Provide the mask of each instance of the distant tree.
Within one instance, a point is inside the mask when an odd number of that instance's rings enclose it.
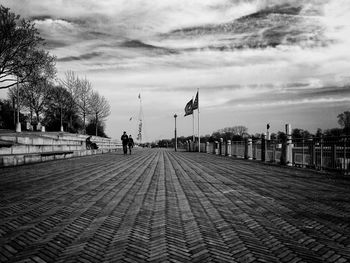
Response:
[[[92,135],[103,137],[107,138],[108,137],[105,132],[105,127],[104,123],[103,123],[99,121],[97,123],[92,117],[88,123],[86,127],[86,134],[91,135]],[[96,128],[97,130],[97,135],[96,134]]]
[[[296,128],[292,130],[292,139],[300,139],[304,138],[305,139],[310,137],[311,135],[309,131],[303,129],[297,128]]]
[[[337,116],[338,120],[338,124],[344,129],[344,133],[348,135],[350,135],[350,111],[345,111]]]
[[[55,60],[56,58],[45,51],[41,50],[36,52],[38,56],[42,58],[41,63],[35,66],[35,73],[31,75],[27,82],[23,86],[23,97],[24,105],[28,107],[31,112],[33,111],[36,115],[36,122],[40,123],[42,114],[46,109],[52,95],[52,81],[56,75]]]
[[[92,84],[86,78],[84,79],[79,80],[78,89],[78,97],[76,98],[76,102],[79,109],[80,114],[83,120],[83,125],[84,133],[86,133],[86,120],[88,115],[90,114],[89,103],[92,93]]]
[[[262,135],[261,133],[254,133],[256,134],[252,135],[252,139],[254,140],[261,139]]]
[[[89,114],[90,114],[89,107],[89,103],[91,99],[92,91],[92,85],[86,78],[82,79],[81,79],[72,71],[67,71],[65,75],[65,78],[60,80],[60,82],[71,94],[73,98],[76,105],[77,105],[79,114],[81,117],[83,121],[83,132],[85,135],[86,131],[86,120]]]
[[[235,126],[231,127],[226,127],[222,129],[216,130],[218,131],[213,132],[211,136],[212,136],[213,140],[218,140],[222,137],[225,141],[229,140],[234,141],[238,141],[243,139],[243,136],[248,134],[248,128],[247,128],[244,126]]]
[[[0,89],[8,88],[14,86],[18,83],[24,83],[35,71],[35,65],[41,62],[37,56],[33,56],[33,53],[43,41],[43,39],[39,37],[39,33],[32,22],[22,19],[20,21],[20,16],[10,12],[10,9],[0,5],[0,81]]]
[[[322,137],[323,133],[322,129],[321,128],[317,128],[317,130],[315,136],[317,138],[318,138]]]
[[[324,131],[324,137],[328,138],[333,137],[339,137],[343,135],[343,129],[337,128],[331,128],[333,129],[328,129]]]
[[[103,122],[110,114],[110,106],[108,102],[105,97],[101,96],[98,92],[92,92],[89,101],[89,111],[92,117],[95,121],[95,126],[96,130],[95,133],[96,137],[98,133],[97,127],[99,122]]]
[[[277,140],[281,141],[285,141],[287,138],[287,137],[286,133],[282,132],[283,131],[278,131],[277,136]]]
[[[74,71],[69,70],[65,72],[65,76],[64,78],[59,80],[60,84],[70,92],[74,100],[76,96],[77,97],[78,94],[77,94],[79,79],[77,75],[76,75]]]
[[[14,103],[10,100],[1,100],[0,98],[0,129],[10,129],[10,130],[15,128],[15,118],[16,120],[15,113],[15,103]],[[20,122],[25,122],[24,121],[26,117],[24,114],[20,114],[19,118],[20,120]]]
[[[82,127],[82,122],[79,118],[76,113],[77,111],[76,106],[72,97],[70,93],[66,89],[61,86],[53,86],[50,92],[51,94],[47,108],[45,111],[45,117],[43,121],[48,131],[59,131],[61,126],[62,125],[66,131],[74,132],[78,131],[73,127]]]
[[[248,128],[244,126],[240,126],[242,125],[238,126],[231,127],[233,128],[233,133],[236,135],[240,135],[238,136],[244,137],[242,136],[248,133]]]
[[[211,135],[207,134],[208,135],[201,136],[201,142],[207,143],[205,142],[211,142]]]
[[[0,128],[3,129],[14,129],[15,127],[14,113],[14,109],[13,104],[11,100],[1,100],[0,98]]]
[[[174,147],[174,146],[171,140],[167,139],[161,139],[163,140],[159,140],[157,143],[159,147],[165,148]]]
[[[275,133],[271,133],[270,136],[271,141],[272,140],[276,140],[277,138],[277,134]]]
[[[215,132],[213,132],[211,136],[215,142],[216,141],[218,141],[221,137],[222,135],[223,134],[218,131]]]

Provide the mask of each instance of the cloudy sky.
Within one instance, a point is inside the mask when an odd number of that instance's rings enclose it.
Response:
[[[118,139],[124,129],[136,137],[139,106],[138,94],[141,93],[144,119],[144,136],[147,141],[163,138],[172,138],[174,129],[174,113],[178,114],[178,134],[188,136],[192,131],[192,117],[183,117],[185,104],[200,88],[201,134],[208,134],[220,128],[244,124],[250,133],[264,132],[267,123],[271,124],[272,131],[283,130],[286,123],[315,132],[318,127],[325,129],[337,126],[337,114],[350,109],[350,0],[184,0],[48,0],[1,0],[2,4],[25,17],[33,20],[47,43],[46,48],[57,57],[58,76],[63,77],[66,70],[72,70],[82,77],[86,76],[92,82],[94,89],[109,100],[112,110],[107,122],[107,135]]]

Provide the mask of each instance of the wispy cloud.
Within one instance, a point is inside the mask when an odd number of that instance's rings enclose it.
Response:
[[[83,54],[79,56],[71,56],[60,58],[57,60],[60,62],[67,62],[77,60],[88,60],[92,59],[101,55],[101,53],[97,52],[93,52],[91,53]]]

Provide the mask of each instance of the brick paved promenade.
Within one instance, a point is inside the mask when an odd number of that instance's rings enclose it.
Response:
[[[150,149],[136,151],[132,156],[124,156],[120,153],[84,157],[18,167],[0,169],[0,262],[217,262],[350,262],[350,182],[314,173],[265,165],[257,163],[203,154]]]

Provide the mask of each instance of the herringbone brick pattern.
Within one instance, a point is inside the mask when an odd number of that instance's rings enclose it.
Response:
[[[18,167],[0,169],[0,262],[30,262],[34,263],[53,262],[199,262],[350,262],[350,181],[310,172],[263,165],[258,163],[203,154],[152,149],[136,151],[133,155],[124,156],[120,153],[86,157]]]

